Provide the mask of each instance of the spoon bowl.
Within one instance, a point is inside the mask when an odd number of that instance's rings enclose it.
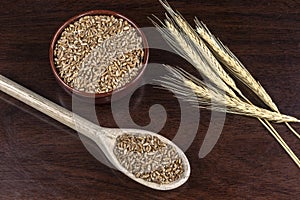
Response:
[[[98,131],[94,135],[90,137],[99,146],[106,156],[111,163],[113,165],[120,171],[130,178],[141,184],[154,189],[159,190],[169,190],[174,189],[180,186],[185,183],[188,179],[190,175],[190,167],[189,162],[187,158],[182,150],[172,142],[166,138],[156,133],[145,130],[135,129],[126,129],[108,128],[110,129],[100,127],[95,124],[94,130]],[[160,139],[164,143],[170,145],[175,149],[182,161],[184,169],[183,173],[181,176],[181,178],[173,182],[166,184],[159,184],[154,182],[150,182],[140,178],[138,178],[132,173],[122,166],[114,153],[114,148],[116,144],[117,137],[125,134],[132,135],[146,136],[148,135],[155,136]]]
[[[144,130],[132,129],[103,128],[62,107],[35,93],[12,81],[0,75],[0,90],[13,97],[21,101],[56,120],[75,130],[94,141],[103,152],[109,161],[120,171],[133,180],[152,189],[161,190],[169,190],[174,189],[182,185],[188,180],[190,173],[190,167],[188,159],[179,147],[178,147],[172,142],[166,138],[156,133]],[[123,136],[125,134],[130,135],[147,136],[156,137],[163,143],[172,147],[177,153],[183,167],[183,171],[179,178],[174,181],[166,183],[159,183],[148,181],[142,178],[138,177],[123,166],[119,161],[114,152],[117,142],[119,136]],[[142,152],[145,154],[149,152]]]

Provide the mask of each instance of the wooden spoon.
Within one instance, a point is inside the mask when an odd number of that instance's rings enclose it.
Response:
[[[146,130],[130,129],[104,128],[97,125],[64,108],[35,93],[12,81],[1,75],[0,76],[0,90],[13,97],[23,102],[41,112],[77,131],[95,142],[103,152],[111,163],[113,165],[120,171],[122,172],[130,178],[141,184],[154,189],[161,190],[169,190],[177,188],[186,182],[190,174],[190,167],[189,162],[182,150],[169,140],[158,134]],[[178,180],[169,183],[163,184],[147,181],[141,178],[138,178],[121,165],[113,152],[116,142],[117,137],[126,133],[126,134],[130,134],[143,136],[144,135],[150,135],[158,137],[161,141],[174,147],[182,161],[184,171]]]

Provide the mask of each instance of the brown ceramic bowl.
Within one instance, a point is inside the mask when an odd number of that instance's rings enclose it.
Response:
[[[65,22],[58,30],[55,34],[51,42],[49,53],[50,62],[52,70],[56,79],[61,87],[67,92],[72,95],[76,95],[76,96],[83,100],[89,100],[94,97],[96,103],[109,103],[113,94],[114,96],[114,100],[120,99],[130,92],[139,82],[144,71],[147,65],[149,56],[149,50],[147,41],[145,36],[141,30],[140,30],[136,24],[126,17],[118,13],[112,11],[106,10],[94,10],[85,12],[73,17]],[[110,16],[112,15],[125,20],[134,27],[142,38],[143,48],[144,52],[144,56],[142,60],[142,65],[136,77],[135,77],[129,82],[122,87],[106,93],[96,94],[88,93],[76,90],[65,83],[58,74],[54,61],[54,51],[57,40],[60,38],[61,34],[68,25],[74,22],[87,15],[106,15]]]

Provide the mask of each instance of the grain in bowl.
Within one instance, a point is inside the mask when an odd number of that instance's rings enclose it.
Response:
[[[73,92],[81,94],[111,95],[112,91],[120,90],[130,83],[135,81],[142,71],[147,62],[148,58],[147,43],[143,35],[136,25],[126,18],[121,15],[108,11],[96,11],[83,14],[72,19],[59,30],[52,42],[50,50],[50,60],[53,70],[60,82],[62,80],[64,86],[71,88]]]

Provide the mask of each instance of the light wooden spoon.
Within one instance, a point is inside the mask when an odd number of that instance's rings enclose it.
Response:
[[[130,178],[141,184],[154,189],[161,190],[169,190],[177,188],[186,182],[190,174],[190,167],[189,162],[182,150],[169,140],[158,134],[146,130],[130,129],[104,128],[97,125],[64,108],[31,91],[1,75],[0,76],[0,90],[13,97],[23,102],[41,112],[62,123],[75,130],[94,141],[104,153],[108,159],[118,170],[122,172]],[[158,137],[161,141],[174,147],[182,161],[184,168],[184,172],[178,180],[165,184],[161,184],[150,182],[140,178],[137,178],[119,163],[113,151],[116,143],[116,139],[119,135],[123,135],[124,133],[136,135],[150,135]]]

